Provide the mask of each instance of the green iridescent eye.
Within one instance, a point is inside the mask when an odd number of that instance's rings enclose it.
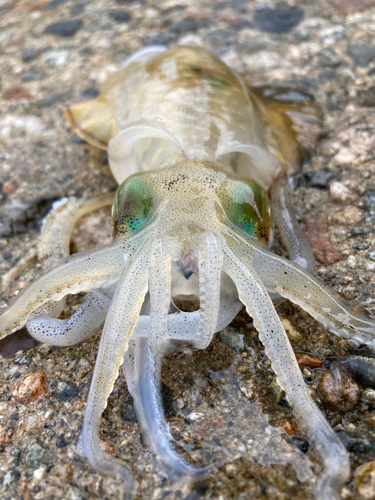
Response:
[[[144,227],[154,214],[152,196],[147,186],[139,175],[128,179],[120,186],[117,192],[113,206],[112,212],[113,236],[122,236],[134,233]]]
[[[230,181],[226,191],[224,206],[228,219],[240,229],[248,234],[268,243],[270,237],[272,232],[272,221],[271,217],[270,204],[266,193],[263,189],[257,182],[246,179]]]

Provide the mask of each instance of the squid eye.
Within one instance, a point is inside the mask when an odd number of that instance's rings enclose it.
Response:
[[[113,236],[119,236],[130,235],[143,228],[151,218],[154,212],[152,196],[149,189],[140,176],[135,176],[126,180],[118,189],[112,209],[112,214]]]
[[[248,179],[242,179],[240,180],[230,180],[227,186],[224,207],[228,219],[240,229],[248,234],[257,238],[267,243],[271,237],[272,233],[272,222],[270,204],[266,193],[262,187],[256,182]]]

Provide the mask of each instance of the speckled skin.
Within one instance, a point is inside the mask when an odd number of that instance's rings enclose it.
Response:
[[[364,315],[357,314],[295,262],[290,262],[269,252],[266,246],[272,235],[270,209],[265,192],[286,175],[296,171],[306,129],[300,126],[304,116],[315,116],[311,105],[298,115],[299,126],[288,130],[282,118],[285,108],[274,120],[270,105],[247,90],[244,81],[216,57],[200,49],[177,47],[164,52],[159,48],[136,54],[107,85],[99,98],[65,112],[80,135],[95,145],[108,149],[114,174],[120,183],[131,174],[135,174],[119,188],[113,211],[114,241],[110,247],[78,254],[67,258],[26,289],[1,317],[2,337],[26,323],[33,336],[52,344],[73,345],[85,339],[105,322],[87,406],[82,436],[83,449],[93,467],[100,472],[120,478],[131,492],[132,476],[127,466],[104,451],[99,438],[100,419],[125,354],[125,370],[141,425],[163,468],[174,476],[201,477],[208,469],[197,468],[177,455],[164,418],[160,402],[160,365],[164,353],[173,348],[173,341],[184,339],[196,347],[205,347],[219,327],[229,323],[242,302],[252,317],[273,368],[301,426],[310,437],[321,457],[323,466],[316,488],[318,499],[338,498],[336,493],[348,476],[349,465],[347,453],[309,395],[292,349],[268,293],[275,292],[300,305],[331,330],[356,342],[374,346],[375,323]],[[199,323],[189,329],[182,315],[172,307],[175,286],[184,295],[200,295]],[[53,301],[60,301],[65,295],[92,289],[87,300],[68,321],[57,320]],[[231,278],[239,294],[232,292],[235,308],[229,309],[224,285]],[[138,351],[130,346],[129,339],[142,338]],[[313,126],[312,135],[319,135]]]

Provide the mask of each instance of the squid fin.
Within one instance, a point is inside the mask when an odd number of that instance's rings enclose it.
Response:
[[[63,110],[65,118],[76,133],[80,137],[91,145],[106,150],[109,142],[114,135],[114,116],[113,109],[102,94],[96,98],[70,107],[65,107]]]
[[[283,168],[284,174],[291,175],[299,172],[303,161],[316,147],[318,141],[324,133],[321,109],[310,94],[292,88],[267,86],[255,87],[248,85],[248,90],[250,97],[254,102],[259,111],[259,115],[266,131],[266,140],[269,150],[278,160]],[[245,83],[249,83],[245,77]]]

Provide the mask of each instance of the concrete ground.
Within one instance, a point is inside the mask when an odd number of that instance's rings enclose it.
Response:
[[[375,158],[374,154],[375,100],[375,6],[372,0],[297,1],[292,5],[251,1],[92,0],[18,0],[0,3],[0,62],[1,66],[0,111],[0,224],[1,274],[9,278],[0,300],[0,311],[42,271],[34,256],[41,223],[54,201],[66,196],[85,196],[107,192],[116,187],[105,154],[80,141],[63,119],[61,106],[95,96],[103,83],[131,53],[149,44],[198,44],[217,53],[234,68],[247,74],[255,84],[281,84],[311,92],[323,109],[326,133],[316,152],[304,166],[295,195],[295,206],[317,257],[315,275],[354,305],[361,305],[375,313]],[[250,318],[244,312],[203,352],[184,351],[165,360],[163,374],[163,397],[172,431],[181,449],[197,462],[208,463],[220,459],[223,464],[208,478],[192,484],[171,482],[159,473],[143,444],[123,374],[118,379],[103,418],[102,435],[110,451],[130,463],[138,483],[133,498],[146,499],[312,499],[310,463],[320,466],[277,385]],[[77,444],[100,335],[74,348],[61,349],[35,344],[24,335],[1,342],[0,437],[0,499],[118,499],[118,486],[113,479],[101,477],[78,452]],[[355,354],[373,356],[365,349],[354,350],[347,342],[328,333],[300,309],[286,302],[278,309],[315,400],[350,451],[351,478],[341,492],[341,499],[375,500],[375,388],[345,372],[346,379],[336,387],[337,399],[327,388],[332,372],[330,362]],[[72,252],[111,242],[110,212],[109,208],[79,221],[72,240]],[[82,297],[69,299],[66,315],[74,311]],[[282,252],[278,240],[274,250]]]

